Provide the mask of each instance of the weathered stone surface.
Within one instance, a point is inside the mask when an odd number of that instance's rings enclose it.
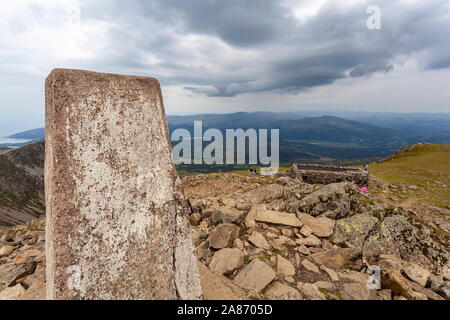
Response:
[[[271,246],[270,245],[261,233],[254,231],[248,239],[248,241],[252,243],[257,247],[267,250],[270,250]]]
[[[234,279],[234,282],[238,285],[243,288],[250,289],[258,291],[262,291],[270,282],[275,279],[276,275],[275,271],[267,264],[255,258],[252,262],[242,269]]]
[[[224,276],[215,274],[211,272],[208,268],[201,263],[198,263],[198,266],[205,300],[244,300],[248,299],[247,294],[243,289],[238,286],[232,281],[228,279]]]
[[[216,249],[220,249],[233,246],[234,241],[239,235],[239,227],[233,224],[221,224],[214,230],[210,233],[209,238],[209,242],[211,247]]]
[[[236,209],[236,208],[228,206],[221,206],[223,207],[216,208],[213,212],[211,216],[211,220],[214,224],[219,223],[234,223],[238,224],[243,220],[244,212]]]
[[[274,224],[281,225],[296,227],[302,227],[303,223],[296,217],[296,215],[284,212],[280,212],[271,210],[267,210],[264,205],[257,205],[252,208],[245,219],[245,223],[248,228],[255,226],[255,221],[257,221]]]
[[[225,248],[216,252],[213,257],[209,265],[210,270],[214,273],[222,275],[231,273],[238,268],[243,264],[244,254],[240,249],[236,248]]]
[[[304,268],[309,271],[317,273],[320,273],[319,269],[316,265],[309,261],[305,259],[301,262],[301,263]]]
[[[307,214],[298,214],[298,218],[302,221],[303,224],[311,229],[313,234],[314,234],[319,237],[328,237],[332,235],[333,233],[334,228],[335,224],[335,220],[330,219],[325,217],[321,217],[317,218],[311,216]]]
[[[310,165],[294,164],[291,170],[291,176],[295,177],[299,177],[302,181],[313,184],[329,184],[341,182],[346,181],[352,182],[358,185],[363,186],[367,186],[369,178],[368,172],[360,169],[352,169],[340,167],[325,166],[319,165]]]
[[[341,248],[333,250],[313,254],[307,257],[317,264],[321,265],[323,264],[328,266],[332,266],[337,268],[350,267],[357,259],[361,257],[361,251],[357,249],[353,248]]]
[[[4,264],[0,265],[0,292],[5,288],[16,284],[16,280],[24,277],[34,272],[36,268],[36,262],[29,262],[31,263],[9,264]]]
[[[316,236],[312,235],[311,235],[306,238],[301,239],[297,239],[296,242],[297,244],[306,246],[311,247],[317,247],[321,246],[321,241]]]
[[[322,215],[333,219],[342,218],[346,216],[350,213],[352,200],[349,193],[356,188],[353,184],[346,182],[339,183],[335,183],[326,185],[319,190],[308,195],[293,205],[293,209],[298,212],[308,213],[313,216]]]
[[[337,273],[332,269],[329,268],[324,265],[323,265],[319,267],[321,268],[320,269],[326,272],[332,281],[339,281],[339,277]]]
[[[297,273],[296,272],[294,265],[288,260],[282,256],[281,255],[277,255],[277,273],[279,277],[293,276]]]
[[[191,216],[190,214],[189,221],[192,226],[198,226],[200,223],[202,219],[202,216],[198,213],[193,213]]]
[[[305,299],[310,300],[325,300],[325,296],[319,289],[315,284],[307,283],[297,283],[297,288],[304,297]]]
[[[407,275],[407,277],[413,281],[414,281],[419,284],[424,288],[426,284],[428,279],[431,274],[430,272],[418,265],[413,263],[412,263],[407,266],[403,268],[403,272]]]
[[[333,235],[330,240],[335,243],[340,245],[346,242],[351,244],[356,247],[362,247],[363,244],[370,232],[374,227],[379,220],[368,214],[359,214],[349,218],[341,219],[336,222],[336,227],[335,227]]]
[[[8,256],[9,255],[13,252],[15,247],[13,246],[7,245],[0,248],[0,257]]]
[[[18,284],[12,287],[9,287],[0,292],[0,300],[12,300],[16,299],[22,295],[24,294],[25,290],[21,284]]]
[[[183,197],[172,160],[169,135],[164,112],[162,97],[158,81],[150,78],[114,75],[75,70],[54,69],[46,81],[46,150],[45,173],[46,201],[47,297],[53,299],[200,299],[202,293],[187,216],[190,212],[190,207]]]
[[[297,290],[278,281],[276,281],[269,285],[265,291],[265,295],[267,299],[272,300],[302,300],[302,298],[301,294]]]
[[[417,292],[413,290],[409,284],[407,279],[403,278],[399,272],[395,270],[389,269],[382,272],[381,280],[381,284],[383,289],[390,289],[392,293],[397,296],[402,296],[410,300],[427,300],[427,297],[423,294]]]
[[[371,296],[371,294],[366,284],[356,283],[350,283],[348,284],[343,284],[343,288],[340,292],[341,296],[343,300],[369,300]]]

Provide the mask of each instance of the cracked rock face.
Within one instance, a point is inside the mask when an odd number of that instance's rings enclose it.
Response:
[[[54,299],[200,299],[202,294],[190,231],[187,220],[190,210],[177,184],[177,177],[171,157],[171,149],[159,83],[151,78],[123,76],[75,70],[55,69],[46,80],[46,157],[45,166],[46,202],[47,298]]]

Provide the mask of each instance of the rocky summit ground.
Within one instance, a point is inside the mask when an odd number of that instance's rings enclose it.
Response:
[[[362,300],[450,300],[449,235],[448,215],[437,212],[428,205],[403,205],[385,201],[386,193],[393,187],[372,178],[366,192],[361,192],[359,187],[349,182],[320,185],[307,184],[287,173],[271,177],[235,173],[188,176],[183,178],[185,193],[193,207],[190,219],[205,299]],[[0,231],[0,299],[45,299],[44,221],[41,219],[27,224]],[[371,289],[367,284],[376,285],[369,273],[378,267],[381,271],[381,289]]]

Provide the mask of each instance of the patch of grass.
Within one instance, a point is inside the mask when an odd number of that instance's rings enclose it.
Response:
[[[418,186],[418,190],[408,190],[407,195],[433,205],[445,208],[450,207],[450,146],[445,145],[423,144],[418,144],[402,151],[382,162],[370,165],[369,170],[370,174],[376,179],[392,185]],[[392,190],[393,193],[401,194],[399,190]]]

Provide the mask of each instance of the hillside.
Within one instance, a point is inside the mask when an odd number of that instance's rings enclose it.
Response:
[[[417,204],[421,203],[440,207],[447,210],[450,209],[450,146],[445,145],[423,144],[419,144],[411,146],[405,147],[392,156],[381,162],[370,165],[370,173],[373,177],[390,185],[389,191],[386,192],[386,197],[390,200],[394,199],[395,202],[409,204]]]
[[[44,214],[44,181],[43,174],[44,152],[44,142],[39,142],[16,149],[0,153],[0,228],[7,227],[36,219]]]

